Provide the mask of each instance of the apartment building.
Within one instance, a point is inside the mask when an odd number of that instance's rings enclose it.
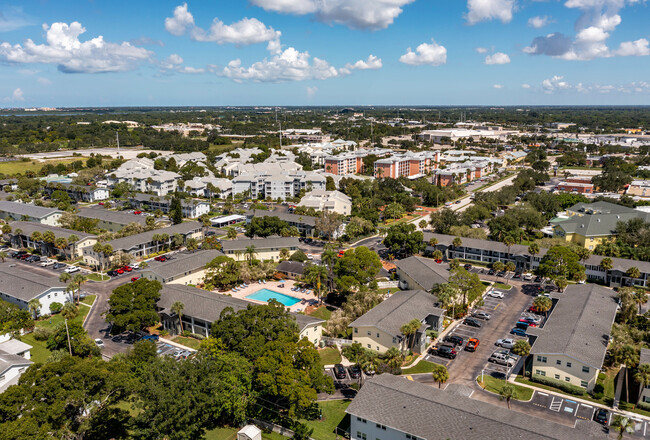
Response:
[[[200,250],[191,252],[187,251],[174,254],[173,259],[163,262],[151,261],[147,267],[141,271],[141,277],[158,281],[162,284],[171,284],[194,285],[202,283],[205,275],[205,266],[216,257],[224,254],[216,250]]]
[[[324,157],[324,168],[326,172],[336,175],[351,175],[364,172],[364,168],[363,157],[366,155],[359,154],[359,151],[354,153],[343,153],[338,155],[328,156]]]
[[[305,194],[305,195],[297,205],[302,207],[313,208],[318,211],[327,212],[333,212],[347,216],[351,214],[352,205],[351,198],[339,191],[314,190]]]
[[[78,217],[98,220],[97,227],[108,231],[115,232],[119,231],[125,226],[131,223],[136,223],[143,227],[146,227],[146,220],[147,216],[130,213],[126,211],[113,211],[100,206],[100,207],[81,207],[76,214]]]
[[[200,197],[210,197],[218,199],[226,199],[231,197],[233,185],[231,180],[225,178],[203,177],[195,177],[191,180],[185,181],[184,186],[184,190],[190,194]]]
[[[168,214],[170,212],[172,199],[147,194],[137,193],[130,198],[131,205],[137,209],[145,210],[150,212],[154,212],[157,210],[161,210],[164,214]],[[210,213],[210,204],[205,201],[190,199],[181,199],[182,214],[184,218],[198,218],[202,215]]]
[[[38,309],[38,314],[47,314],[51,313],[50,305],[55,302],[62,304],[73,301],[73,292],[66,290],[68,286],[64,283],[59,281],[57,277],[46,276],[29,271],[29,272],[18,267],[12,267],[11,263],[0,263],[0,277],[3,281],[0,284],[0,299],[14,304],[23,309],[28,310],[30,301],[34,300],[38,300],[40,305]]]
[[[52,226],[56,226],[63,212],[57,209],[49,208],[12,201],[0,200],[0,218],[7,221],[20,220],[30,221]]]
[[[44,189],[44,193],[51,197],[52,193],[56,191],[61,191],[68,194],[71,199],[77,202],[87,202],[92,203],[110,198],[110,191],[106,188],[101,188],[93,186],[83,185],[78,185],[69,183],[55,182],[49,182]]]
[[[237,261],[242,261],[248,258],[246,252],[250,249],[254,250],[255,258],[261,260],[265,260],[280,261],[280,251],[285,248],[292,254],[299,249],[299,240],[295,237],[282,237],[272,236],[266,238],[248,239],[222,240],[222,252],[227,256]]]
[[[326,178],[318,173],[312,172],[298,171],[287,173],[279,173],[269,170],[251,174],[241,174],[233,179],[233,188],[232,192],[236,195],[245,194],[254,199],[265,199],[270,198],[274,200],[292,198],[298,197],[302,191],[307,192],[313,190],[325,190],[326,186]]]
[[[638,399],[638,403],[642,403],[650,406],[650,383],[644,385],[642,389]],[[650,365],[650,349],[645,348],[641,348],[640,351],[639,362],[639,366],[646,364]]]
[[[9,223],[12,230],[8,235],[11,245],[20,248],[26,247],[36,249],[44,256],[50,256],[59,255],[67,259],[75,259],[82,256],[82,249],[89,246],[93,246],[97,241],[97,236],[79,231],[62,228],[33,222],[18,221]],[[56,239],[65,238],[68,245],[64,248],[60,248],[56,246]],[[50,232],[55,238],[55,242],[45,242],[43,237]]]
[[[374,177],[379,178],[385,178],[412,177],[425,176],[435,169],[440,160],[440,152],[423,152],[415,153],[409,152],[404,154],[396,155],[382,159],[377,160],[374,164]]]
[[[145,193],[150,192],[160,197],[176,191],[177,187],[177,183],[181,176],[173,172],[162,170],[155,170],[152,159],[142,158],[128,160],[116,170],[106,176],[107,182],[111,187],[118,183],[125,182],[135,191]]]
[[[527,332],[534,336],[530,354],[532,358],[532,374],[568,383],[592,391],[597,382],[605,357],[612,327],[618,306],[616,294],[613,290],[593,284],[576,284],[568,287],[563,294],[558,295],[557,302],[543,328],[529,328]]]

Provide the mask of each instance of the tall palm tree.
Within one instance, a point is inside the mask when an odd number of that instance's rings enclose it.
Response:
[[[501,261],[497,261],[492,264],[492,268],[496,271],[495,276],[495,281],[496,279],[496,275],[500,272],[504,270],[505,266]]]
[[[418,319],[413,319],[400,327],[400,330],[407,339],[407,348],[411,350],[414,341],[415,335],[422,324]]]
[[[542,312],[546,315],[552,306],[552,300],[549,298],[545,296],[537,296],[533,301],[533,306],[537,311]]]
[[[629,390],[629,373],[630,369],[638,365],[639,361],[639,351],[634,346],[630,345],[624,345],[618,352],[615,356],[616,360],[621,364],[625,364],[626,368],[625,372],[626,386],[626,390]]]
[[[650,384],[650,364],[640,364],[637,369],[634,376],[635,381],[639,384],[639,396],[637,400],[639,400],[643,391],[646,386]]]
[[[395,347],[391,347],[384,353],[383,358],[385,362],[392,370],[396,370],[401,367],[404,358],[403,355],[399,349]]]
[[[507,273],[508,272],[513,272],[516,270],[516,266],[514,262],[510,261],[508,261],[505,265],[504,267]],[[506,283],[509,284],[509,279],[510,278],[506,277]]]
[[[454,251],[456,251],[456,249],[462,246],[462,239],[459,237],[455,237],[452,242],[453,248],[454,246]],[[465,259],[465,252],[463,255],[463,259]]]
[[[506,400],[507,406],[509,410],[510,408],[510,402],[513,397],[515,397],[516,393],[514,386],[504,381],[504,384],[499,391],[499,394],[502,400]]]
[[[233,228],[228,228],[227,231],[227,237],[228,239],[233,240],[237,238],[237,231]]]
[[[28,302],[28,308],[31,313],[35,319],[38,316],[41,306],[40,302],[36,297]]]
[[[249,245],[251,246],[247,246],[245,252],[246,257],[249,262],[253,261],[257,255],[256,251],[256,247],[253,245]]]
[[[439,384],[439,388],[441,388],[442,383],[445,383],[449,378],[449,374],[447,369],[444,365],[434,364],[434,366],[432,374],[433,380]]]
[[[66,250],[68,246],[68,242],[66,238],[62,237],[59,237],[55,239],[55,241],[54,246],[58,249],[63,252],[64,257],[67,259],[67,254]]]
[[[606,257],[602,259],[600,263],[600,267],[605,271],[605,282],[607,283],[608,276],[608,272],[613,268],[613,261],[610,257]]]
[[[632,419],[627,418],[620,415],[615,415],[612,422],[611,427],[615,429],[618,433],[617,438],[618,440],[622,440],[625,434],[633,435],[635,432],[635,428],[636,422]]]
[[[317,298],[321,301],[321,288],[323,284],[323,281],[327,280],[329,274],[327,268],[323,266],[319,265],[309,265],[305,270],[305,272],[303,276],[306,281],[313,286],[317,294]]]
[[[531,257],[530,268],[528,269],[532,269],[532,260],[535,256],[535,255],[539,254],[540,250],[540,248],[538,244],[537,243],[533,243],[528,247],[528,251],[532,258]]]
[[[87,277],[85,275],[81,274],[77,274],[73,277],[72,282],[76,284],[78,288],[77,291],[76,300],[76,304],[79,305],[80,300],[81,288],[83,284],[87,281]]]
[[[179,301],[175,301],[177,302],[174,302],[170,309],[172,313],[176,314],[178,317],[181,333],[183,333],[182,313],[183,313],[184,308],[184,304]]]
[[[631,284],[634,285],[634,280],[640,278],[641,274],[640,275],[640,271],[637,267],[633,266],[634,267],[630,267],[626,272],[626,275],[630,278]]]
[[[59,279],[60,282],[66,283],[72,279],[72,277],[69,273],[65,272],[64,272],[60,274]]]
[[[510,251],[512,246],[515,244],[515,240],[512,236],[509,235],[505,237],[504,236],[503,243],[507,246],[508,258],[511,259]]]
[[[639,308],[639,314],[641,314],[641,309],[642,305],[646,303],[648,300],[648,294],[645,290],[637,289],[636,289],[634,293],[634,300],[637,304]]]

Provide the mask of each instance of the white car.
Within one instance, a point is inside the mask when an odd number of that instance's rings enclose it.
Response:
[[[97,338],[97,339],[94,340],[95,344],[101,349],[104,348],[104,343],[102,339]]]
[[[56,263],[56,261],[54,260],[46,260],[41,263],[41,267],[47,267],[52,265]]]
[[[69,266],[63,271],[66,273],[70,273],[68,274],[74,273],[80,271],[80,268],[76,266]]]
[[[510,349],[514,348],[515,342],[513,339],[498,339],[495,344],[496,345],[503,348]]]
[[[489,290],[486,295],[492,297],[502,299],[504,298],[504,293],[500,291],[494,290]]]
[[[313,260],[314,258],[315,257],[311,254],[308,254],[307,257],[309,260]]]
[[[140,264],[138,263],[132,263],[134,264],[130,264],[130,267],[135,270],[139,269],[140,268]]]
[[[533,279],[533,275],[528,273],[526,273],[523,277],[524,280],[529,281]]]

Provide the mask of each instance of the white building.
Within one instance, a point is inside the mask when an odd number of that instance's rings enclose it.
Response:
[[[62,304],[73,300],[73,294],[67,290],[67,285],[61,282],[55,277],[48,277],[21,269],[17,267],[9,267],[10,263],[4,263],[0,265],[0,279],[2,279],[2,283],[0,283],[0,299],[14,304],[23,309],[29,309],[29,302],[33,300],[38,300],[40,304],[38,311],[39,314],[51,314],[50,305],[55,302]]]
[[[298,197],[302,189],[306,191],[317,190],[325,190],[326,184],[326,178],[321,175],[314,172],[297,171],[289,172],[278,171],[277,169],[269,169],[268,164],[265,171],[260,170],[259,172],[242,174],[233,179],[233,195],[244,194],[248,194],[251,198],[260,199],[271,198],[275,200],[279,199],[284,200],[288,198]]]
[[[52,226],[56,226],[63,212],[57,209],[43,207],[17,202],[0,200],[0,218],[10,221],[13,220],[21,220],[32,221]]]
[[[329,212],[333,212],[347,216],[351,214],[352,205],[351,198],[339,191],[314,190],[305,194],[297,206],[303,206],[309,208],[313,208],[318,211]]]
[[[181,176],[173,172],[162,170],[157,170],[153,168],[153,161],[146,158],[137,158],[126,162],[116,170],[106,176],[109,185],[113,186],[118,183],[125,182],[129,184],[134,191],[141,192],[151,192],[159,196],[163,196],[176,191],[177,187],[177,182]]]

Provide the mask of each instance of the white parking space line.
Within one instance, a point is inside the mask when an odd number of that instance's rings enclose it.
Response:
[[[536,392],[540,395],[545,396],[549,396],[547,393],[539,392],[540,391]]]
[[[562,404],[564,400],[565,399],[561,398],[558,400],[555,400],[559,398],[555,396],[554,395],[551,403],[549,407],[550,410],[557,412],[559,412],[561,408]]]

